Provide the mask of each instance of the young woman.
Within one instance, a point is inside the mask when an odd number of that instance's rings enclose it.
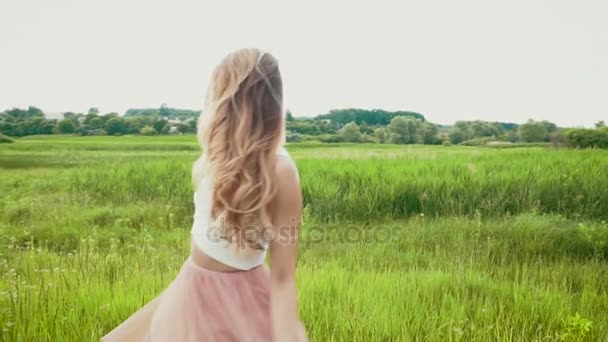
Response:
[[[204,152],[193,168],[195,214],[192,230],[191,253],[176,278],[161,295],[141,309],[101,340],[107,341],[306,341],[306,336],[298,315],[296,287],[295,283],[296,249],[302,202],[296,166],[283,147],[285,123],[283,105],[282,80],[277,61],[272,55],[256,49],[242,49],[228,55],[214,71],[206,99],[205,108],[199,120],[198,137]],[[266,250],[270,247],[271,271],[264,264]]]

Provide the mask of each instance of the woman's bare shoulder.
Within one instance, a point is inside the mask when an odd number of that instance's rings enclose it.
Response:
[[[278,156],[276,161],[275,174],[277,178],[277,182],[279,185],[279,189],[281,186],[299,184],[299,176],[296,164],[287,152],[286,149],[284,153],[279,152],[277,155]],[[284,150],[284,147],[279,148]],[[292,182],[295,184],[288,184]]]
[[[277,158],[274,181],[277,187],[275,195],[270,205],[272,216],[272,221],[275,229],[283,229],[280,227],[293,227],[294,222],[298,222],[301,215],[302,205],[302,196],[298,172],[295,162],[288,156],[278,156]],[[279,232],[283,239],[283,233]]]
[[[277,149],[277,155],[285,156],[290,157],[289,153],[286,148],[282,145]]]

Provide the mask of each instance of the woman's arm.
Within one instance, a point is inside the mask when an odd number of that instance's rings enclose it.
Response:
[[[271,246],[271,312],[273,341],[305,341],[306,337],[303,327],[299,319],[297,301],[297,293],[295,279],[297,244],[302,208],[302,199],[297,170],[292,160],[284,156],[279,156],[277,162],[277,171],[276,171],[278,187],[277,193],[271,204],[273,228],[273,238]]]

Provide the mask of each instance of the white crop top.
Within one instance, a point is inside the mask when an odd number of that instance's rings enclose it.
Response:
[[[264,263],[265,258],[268,245],[268,241],[262,241],[261,244],[264,250],[247,250],[247,252],[242,252],[227,240],[220,237],[221,233],[221,219],[214,219],[211,214],[212,212],[212,177],[203,177],[194,196],[195,210],[193,224],[191,232],[193,242],[198,248],[210,257],[228,266],[241,270],[249,270]],[[285,148],[280,146],[276,154],[290,157]]]

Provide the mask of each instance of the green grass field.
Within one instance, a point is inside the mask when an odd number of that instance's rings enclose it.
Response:
[[[557,150],[541,147],[499,149],[466,147],[326,144],[301,143],[287,146],[300,170],[306,208],[298,264],[298,283],[301,315],[312,341],[608,341],[608,150]],[[0,341],[94,341],[162,291],[170,283],[189,252],[189,232],[193,210],[190,168],[200,150],[193,136],[149,137],[53,137],[26,137],[0,147]]]

